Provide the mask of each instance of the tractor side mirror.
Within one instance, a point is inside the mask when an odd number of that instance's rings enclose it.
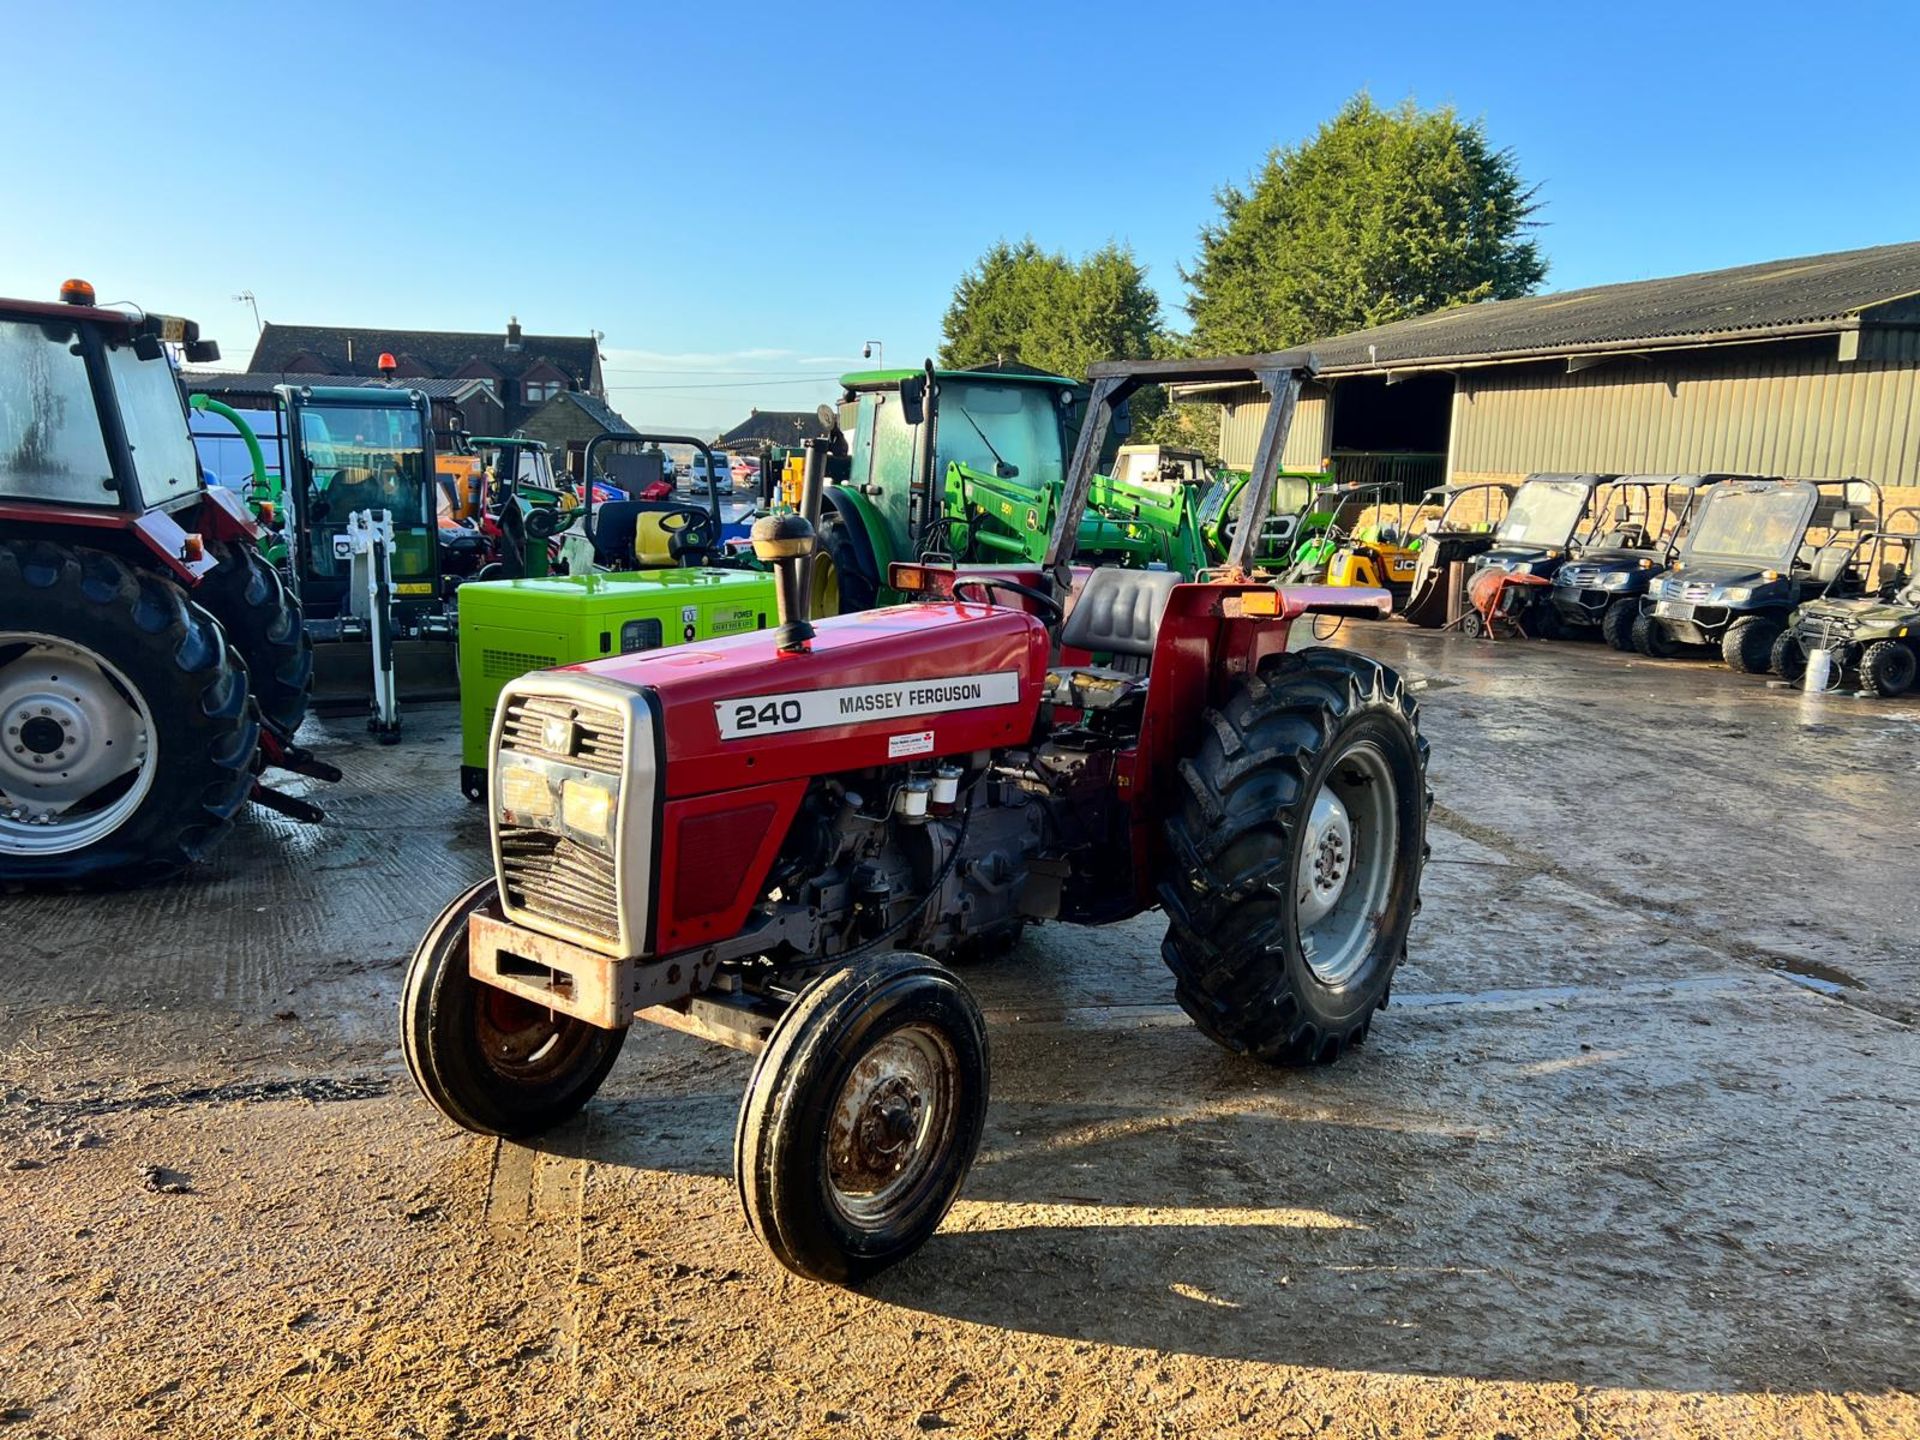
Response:
[[[184,348],[184,356],[187,362],[193,364],[208,364],[216,362],[222,357],[218,343],[212,340],[195,340],[187,343]]]
[[[156,335],[142,333],[134,338],[133,346],[136,356],[143,361],[149,361],[161,358],[164,353],[164,348],[160,339]]]
[[[925,410],[926,382],[924,376],[916,376],[901,383],[899,393],[903,419],[909,426],[918,426],[924,422]]]

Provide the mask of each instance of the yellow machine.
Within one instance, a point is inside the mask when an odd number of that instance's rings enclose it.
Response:
[[[1397,522],[1376,522],[1359,528],[1329,559],[1326,583],[1332,586],[1385,588],[1393,594],[1396,609],[1402,607],[1411,592],[1418,564],[1418,539],[1407,535]]]

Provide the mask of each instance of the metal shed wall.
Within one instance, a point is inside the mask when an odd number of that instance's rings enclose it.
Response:
[[[1920,369],[1882,351],[1874,358],[1841,363],[1831,341],[1741,347],[1642,361],[1625,358],[1573,374],[1551,365],[1481,368],[1461,374],[1452,411],[1452,476],[1520,476],[1538,471],[1666,472],[1726,471],[1811,476],[1856,476],[1906,488],[1920,483]]]
[[[1328,452],[1331,407],[1329,393],[1316,387],[1304,389],[1297,404],[1282,459],[1282,469],[1320,471]],[[1221,405],[1219,446],[1223,463],[1231,468],[1248,469],[1269,407],[1263,398]]]

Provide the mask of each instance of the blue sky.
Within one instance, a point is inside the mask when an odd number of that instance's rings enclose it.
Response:
[[[98,6],[0,0],[0,29],[12,57],[0,95],[1,293],[41,295],[75,273],[117,297],[195,316],[237,362],[251,350],[252,317],[231,295],[250,288],[267,320],[495,330],[514,312],[530,332],[604,332],[614,404],[639,424],[715,428],[759,408],[811,408],[873,338],[893,364],[930,354],[954,280],[992,240],[1023,235],[1075,253],[1115,238],[1133,246],[1178,321],[1179,278],[1221,182],[1248,177],[1272,146],[1301,139],[1359,88],[1479,115],[1541,190],[1552,289],[1920,238],[1919,115],[1901,83],[1920,46],[1920,7],[1831,4],[1217,6],[1017,4],[843,6],[512,4]]]

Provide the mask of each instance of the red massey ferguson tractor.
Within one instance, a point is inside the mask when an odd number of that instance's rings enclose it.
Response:
[[[189,362],[217,359],[218,347],[178,317],[96,307],[91,285],[69,280],[58,304],[0,299],[0,883],[126,882],[165,873],[206,853],[250,796],[303,819],[318,817],[312,805],[264,789],[255,777],[267,763],[337,780],[338,773],[290,744],[306,707],[313,661],[298,609],[254,546],[260,532],[239,496],[204,485],[168,346],[180,346]]]
[[[899,564],[890,582],[921,601],[808,624],[803,571],[812,531],[800,515],[762,519],[753,542],[780,575],[780,629],[523,676],[501,695],[490,753],[494,874],[459,897],[429,929],[410,962],[402,998],[403,1048],[420,1089],[451,1120],[481,1134],[532,1137],[572,1115],[605,1079],[635,1018],[759,1054],[734,1138],[737,1181],[751,1227],[783,1265],[813,1279],[853,1282],[907,1256],[933,1232],[957,1194],[980,1141],[988,1091],[988,1041],[979,1011],[944,960],[980,952],[1038,920],[1103,925],[1160,906],[1170,922],[1161,948],[1180,1003],[1205,1033],[1231,1049],[1273,1062],[1328,1063],[1364,1038],[1405,950],[1423,868],[1428,797],[1416,702],[1395,672],[1350,650],[1288,650],[1290,623],[1305,612],[1386,614],[1386,591],[1278,588],[1248,568],[1259,527],[1247,525],[1222,572],[1192,584],[1167,571],[1103,568],[1075,573],[1066,564],[1115,408],[1143,383],[1257,379],[1273,398],[1254,468],[1253,512],[1266,505],[1308,356],[1100,365],[1045,563],[1024,569]]]

